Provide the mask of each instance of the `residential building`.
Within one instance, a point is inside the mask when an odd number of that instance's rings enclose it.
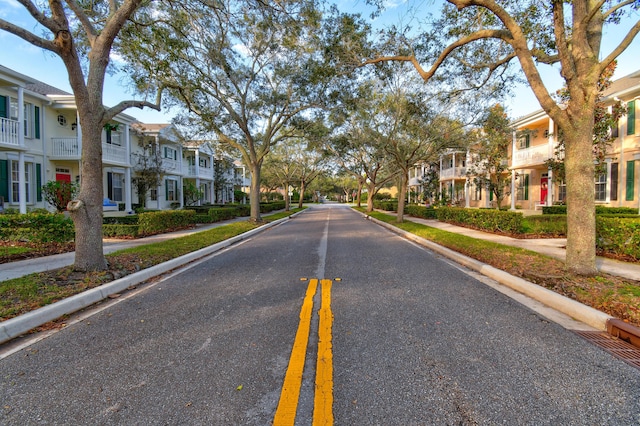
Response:
[[[73,95],[0,65],[0,210],[15,209],[23,213],[39,208],[52,209],[43,198],[42,187],[49,181],[81,182],[82,132]],[[125,114],[118,114],[102,131],[103,190],[105,199],[105,210],[118,210],[132,214],[134,206],[142,204],[134,184],[136,176],[149,162],[140,158],[157,159],[162,181],[156,188],[151,188],[145,196],[145,206],[154,210],[184,207],[184,185],[190,183],[201,190],[204,196],[195,203],[200,205],[215,202],[232,202],[234,185],[249,186],[247,178],[236,173],[238,169],[231,159],[216,158],[214,149],[210,142],[185,142],[176,127],[170,124],[144,124]],[[215,163],[226,164],[218,171],[221,182],[216,186]]]
[[[513,122],[515,130],[510,155],[510,167],[512,171],[512,187],[511,208],[537,209],[544,205],[551,205],[564,202],[566,195],[565,182],[554,179],[552,170],[547,167],[545,161],[551,158],[556,158],[557,137],[558,131],[554,122],[541,109]],[[627,105],[627,114],[620,119],[617,128],[611,129],[614,140],[607,151],[605,168],[605,172],[594,179],[594,187],[596,204],[615,207],[639,207],[639,186],[637,180],[640,173],[640,133],[637,129],[638,98],[640,98],[640,70],[612,83],[603,95],[603,102],[610,108],[614,102],[620,101]]]

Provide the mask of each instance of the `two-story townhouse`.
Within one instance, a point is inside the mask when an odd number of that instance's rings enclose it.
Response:
[[[143,146],[151,144],[159,154],[161,164],[162,176],[160,184],[157,188],[151,190],[147,196],[146,207],[161,210],[183,207],[184,203],[182,195],[183,180],[185,176],[183,164],[184,160],[182,135],[174,125],[166,123],[155,124],[137,123],[133,126],[144,140],[135,150],[139,153]],[[135,200],[140,204],[139,200]]]
[[[41,190],[45,178],[44,173],[48,171],[46,147],[45,143],[48,132],[48,127],[44,120],[44,111],[48,108],[49,99],[36,89],[42,89],[35,80],[0,65],[0,209],[14,208],[25,214],[28,209],[45,207]]]
[[[196,205],[209,204],[214,200],[214,168],[215,156],[214,151],[209,141],[188,141],[183,144],[183,151],[186,164],[183,184],[191,183],[203,193],[201,198],[197,200]]]
[[[565,200],[566,192],[565,182],[553,178],[553,172],[545,163],[548,159],[557,158],[557,127],[544,111],[539,110],[513,122],[515,130],[509,155],[512,174],[510,208],[537,209],[545,205],[551,205]],[[610,206],[639,207],[639,201],[637,177],[640,172],[640,132],[636,131],[637,123],[637,100],[640,96],[640,70],[613,82],[603,95],[603,102],[610,107],[616,100],[626,104],[628,113],[620,119],[617,128],[612,129],[613,142],[607,151],[605,168],[605,172],[594,179],[595,203]]]
[[[132,126],[136,122],[136,118],[120,113],[102,129],[102,136],[103,192],[105,199],[105,210],[120,210],[132,213],[132,178],[131,147],[136,144],[137,135]],[[51,123],[51,136],[47,139],[49,168],[47,172],[47,180],[81,182],[82,129],[78,122],[77,116],[77,109],[73,95],[51,93],[46,95],[50,101],[50,107],[45,110],[46,123]]]

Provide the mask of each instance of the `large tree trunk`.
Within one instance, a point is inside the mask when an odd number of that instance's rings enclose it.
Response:
[[[304,194],[306,187],[305,181],[301,179],[300,186],[299,199],[298,204],[298,208],[300,208],[300,210],[303,206]]]
[[[405,197],[407,192],[408,174],[403,172],[403,174],[399,176],[399,182],[398,201],[397,216],[396,223],[402,223],[403,219],[405,203]]]
[[[284,190],[285,194],[284,193],[285,205],[285,211],[290,211],[290,205],[289,186],[289,182],[285,182],[284,186],[285,186]]]
[[[79,108],[82,135],[81,178],[80,189],[77,199],[70,202],[68,208],[75,225],[75,258],[74,269],[81,271],[105,270],[107,266],[103,251],[102,235],[103,203],[102,150],[102,128],[100,124],[99,114],[88,111],[84,108]]]
[[[595,169],[592,151],[593,147],[593,115],[582,113],[587,117],[574,116],[571,129],[563,128],[565,140],[565,160],[567,204],[567,238],[566,261],[567,268],[572,272],[582,275],[593,275],[597,273],[596,264],[595,216]]]
[[[375,194],[375,184],[371,183],[370,182],[367,186],[368,193],[367,200],[367,212],[372,212],[373,210],[373,202]]]
[[[251,182],[249,198],[250,200],[250,210],[251,212],[250,221],[258,223],[262,221],[260,213],[260,181],[261,163],[253,163],[249,165],[251,172]]]

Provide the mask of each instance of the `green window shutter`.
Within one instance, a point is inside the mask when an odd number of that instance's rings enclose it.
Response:
[[[9,198],[9,179],[8,160],[0,160],[0,197],[4,198],[5,202],[8,202]]]
[[[165,200],[167,201],[169,200],[168,196],[169,192],[169,181],[167,180],[165,180]]]
[[[4,118],[8,118],[7,113],[7,97],[5,96],[0,96],[0,117]]]
[[[40,139],[40,107],[36,106],[34,106],[34,135],[35,139]]]
[[[635,134],[635,100],[628,102],[627,123],[627,135],[631,135]]]
[[[36,166],[36,196],[37,196],[36,200],[39,202],[43,201],[42,200],[42,172],[41,164],[38,163],[34,166]]]
[[[107,172],[107,182],[108,186],[107,191],[107,196],[109,199],[109,200],[113,201],[113,173],[111,172]]]
[[[635,172],[635,161],[627,161],[626,180],[626,201],[634,201],[634,196],[635,188],[634,190]]]
[[[528,133],[526,136],[525,143],[525,147],[528,148],[530,147],[530,136]]]
[[[529,174],[526,174],[524,177],[524,200],[529,200]]]

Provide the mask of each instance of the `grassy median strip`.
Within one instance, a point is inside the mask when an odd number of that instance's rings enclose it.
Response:
[[[604,274],[591,277],[576,276],[568,272],[563,261],[535,252],[520,248],[508,246],[489,241],[481,240],[431,227],[419,223],[408,221],[397,223],[395,216],[375,211],[367,214],[374,218],[492,266],[537,284],[640,327],[640,281],[636,281]],[[364,212],[363,208],[357,210]]]
[[[29,275],[23,277],[0,282],[0,320],[3,321],[81,292],[90,289],[138,271],[220,242],[256,228],[260,225],[245,221],[227,224],[208,230],[177,238],[118,251],[105,256],[110,267],[105,271],[84,273],[75,271],[71,266]],[[264,222],[271,222],[288,216],[299,210],[295,209],[288,212],[281,212],[263,217]]]

